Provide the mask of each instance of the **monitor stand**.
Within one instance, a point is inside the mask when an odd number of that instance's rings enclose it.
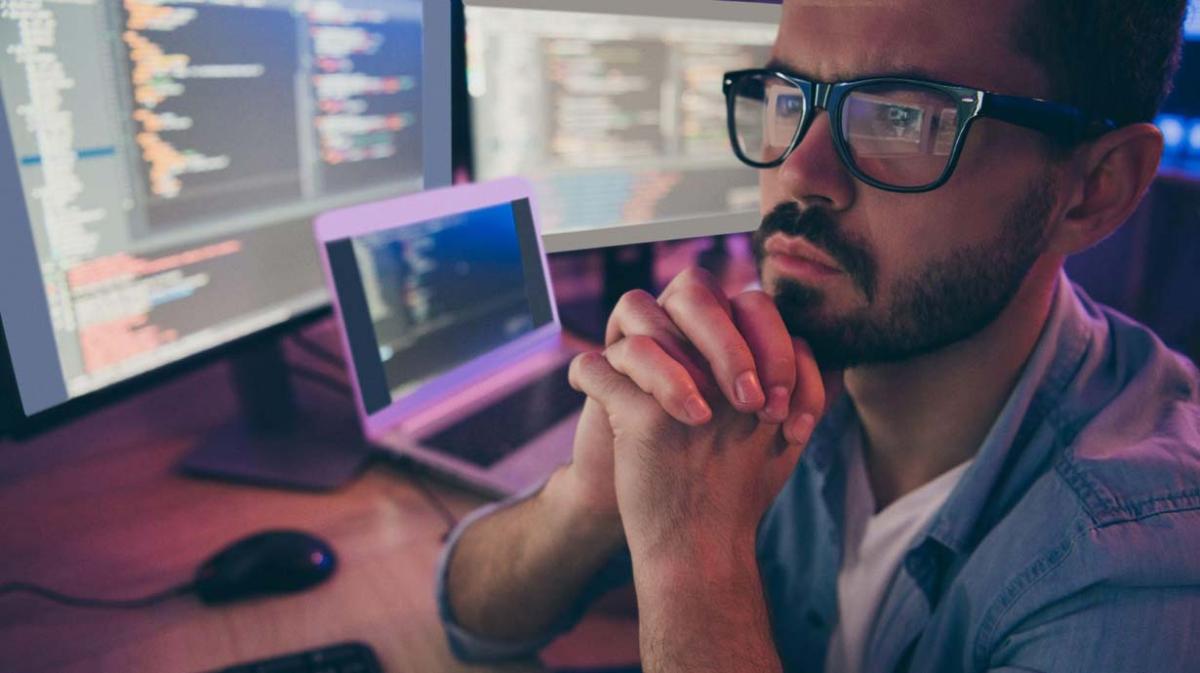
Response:
[[[372,449],[363,438],[351,401],[347,399],[339,404],[298,403],[280,339],[276,337],[262,339],[236,351],[231,357],[233,387],[239,400],[240,412],[234,420],[210,433],[179,464],[179,470],[188,475],[279,488],[315,491],[333,490],[346,484],[358,474],[371,456]]]

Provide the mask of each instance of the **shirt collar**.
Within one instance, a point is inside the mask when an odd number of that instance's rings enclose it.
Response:
[[[1086,353],[1090,339],[1090,327],[1083,307],[1070,280],[1060,271],[1051,309],[1038,341],[1008,399],[982,443],[973,462],[928,529],[927,535],[959,555],[973,547],[986,511],[998,507],[1024,492],[1055,447],[1054,442],[1034,443],[1030,441],[1046,419],[1047,413],[1058,406]]]

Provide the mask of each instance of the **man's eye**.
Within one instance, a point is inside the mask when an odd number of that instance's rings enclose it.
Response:
[[[919,127],[922,118],[921,109],[907,106],[895,105],[881,105],[877,110],[877,123],[889,129],[895,136],[900,137],[908,135],[915,127]]]
[[[780,96],[777,103],[777,113],[785,117],[794,117],[800,115],[803,109],[803,99],[799,96]]]

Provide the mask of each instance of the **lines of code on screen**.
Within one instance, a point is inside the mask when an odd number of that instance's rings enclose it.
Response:
[[[446,371],[514,340],[544,324],[546,317],[535,317],[527,274],[534,271],[523,258],[512,204],[499,205],[353,239],[354,252],[387,383],[393,399],[405,389],[433,375]]]
[[[421,118],[422,2],[413,0],[0,0],[0,83],[14,147],[63,378],[70,396],[79,395],[287,319],[327,301],[311,236],[311,217],[321,211],[418,190],[423,185]]]

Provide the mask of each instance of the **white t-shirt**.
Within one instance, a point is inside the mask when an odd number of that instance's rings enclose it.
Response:
[[[877,611],[892,582],[904,553],[947,498],[971,461],[966,461],[895,501],[877,514],[864,462],[860,432],[852,432],[845,445],[847,464],[843,557],[837,579],[838,601],[838,622],[832,635],[825,665],[825,673],[859,673]]]

